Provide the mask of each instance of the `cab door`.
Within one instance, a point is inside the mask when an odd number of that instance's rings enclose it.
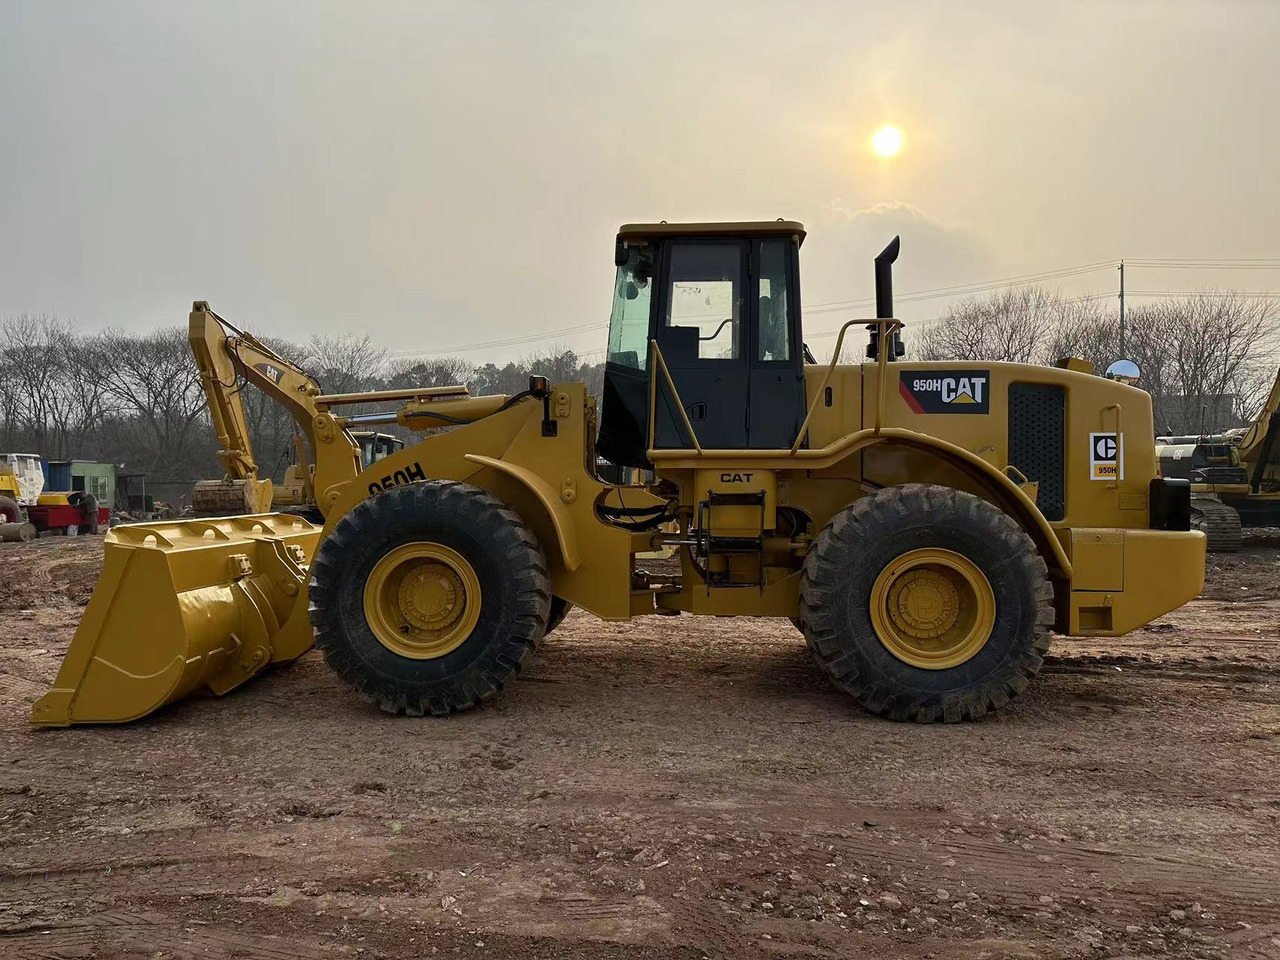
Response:
[[[750,377],[748,333],[749,295],[748,271],[750,244],[742,239],[673,239],[666,252],[654,335],[679,397],[673,396],[659,370],[650,371],[657,380],[654,448],[687,449],[694,445],[683,422],[686,417],[703,449],[739,449],[748,446],[749,394]]]
[[[805,392],[799,314],[798,247],[789,237],[772,237],[752,241],[751,259],[752,299],[749,323],[750,378],[748,404],[748,447],[759,450],[790,448],[805,416]]]

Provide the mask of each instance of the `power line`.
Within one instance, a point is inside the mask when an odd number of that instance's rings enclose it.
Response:
[[[1231,265],[1236,264],[1247,266],[1253,264],[1271,264],[1280,263],[1280,257],[1248,258],[1172,258],[1151,257],[1153,258],[1126,258],[1133,262],[1172,264],[1196,264],[1201,263]]]
[[[433,348],[429,350],[407,351],[394,351],[393,356],[406,358],[437,357],[483,349],[531,343],[608,328],[608,323],[591,323],[565,328],[540,334],[480,342],[444,348]]]
[[[1230,298],[1255,299],[1280,299],[1280,291],[1227,291],[1205,290],[1177,291],[1166,290],[1136,291],[1130,290],[1127,295],[1132,296],[1221,299]]]
[[[1218,263],[1210,261],[1182,262],[1161,262],[1138,260],[1131,260],[1126,258],[1126,264],[1135,265],[1148,269],[1173,269],[1182,270],[1205,269],[1219,271],[1258,270],[1273,270],[1280,269],[1280,261],[1263,263]]]
[[[895,297],[895,302],[906,303],[969,295],[1005,288],[1085,275],[1116,266],[1119,260],[1104,260],[1090,263],[1010,277],[905,292]],[[392,356],[408,359],[445,356],[486,349],[535,343],[607,329],[608,323],[587,323],[563,328],[543,333],[468,343],[450,347],[395,351]],[[1127,265],[1158,269],[1271,270],[1280,268],[1280,258],[1126,258]],[[1252,299],[1280,298],[1280,293],[1269,291],[1227,293],[1208,291],[1128,291],[1127,296],[1150,297],[1214,297],[1237,296]],[[804,313],[809,315],[831,313],[874,304],[875,297],[854,300],[823,302],[802,307]],[[1069,298],[1064,302],[1078,302],[1114,297],[1114,291]],[[942,322],[942,318],[912,322],[911,328],[918,329]],[[816,340],[834,337],[838,330],[810,334],[808,339]],[[602,349],[584,355],[602,354]]]
[[[1107,260],[1093,263],[1030,274],[987,281],[980,281],[908,292],[895,297],[895,301],[912,301],[982,292],[989,289],[1064,278],[1090,273],[1115,266],[1117,260]],[[851,307],[874,304],[875,297],[864,299],[813,304],[803,308],[806,313],[817,313],[830,312]]]

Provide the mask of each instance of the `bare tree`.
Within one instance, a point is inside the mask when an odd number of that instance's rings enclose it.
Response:
[[[1027,363],[1039,361],[1064,305],[1055,295],[1036,287],[1020,287],[996,292],[984,298],[970,298],[950,307],[940,320],[922,329],[912,347],[913,354],[921,360],[996,360]]]
[[[1275,335],[1279,314],[1274,301],[1244,296],[1237,292],[1205,292],[1186,297],[1142,305],[1131,312],[1130,350],[1144,370],[1143,385],[1152,395],[1159,420],[1156,427],[1180,432],[1217,431],[1250,419],[1276,376]]]
[[[389,351],[375,343],[371,336],[348,333],[330,337],[312,336],[298,361],[318,379],[326,393],[341,393],[356,392],[368,389],[378,382],[385,374],[389,358]]]
[[[206,400],[191,358],[185,329],[169,328],[141,337],[118,331],[108,331],[92,339],[94,377],[99,378],[103,398],[115,404],[121,418],[117,442],[130,448],[131,459],[158,480],[186,480],[194,466],[197,477],[211,473],[209,430],[196,430],[206,415]]]
[[[454,357],[433,358],[400,358],[390,363],[385,385],[391,389],[415,387],[435,387],[461,385],[466,384],[475,369],[474,365],[465,359]]]
[[[1179,433],[1220,430],[1250,419],[1276,376],[1275,335],[1280,315],[1275,302],[1232,292],[1208,292],[1136,306],[1129,311],[1124,351],[1142,370],[1141,386],[1151,394],[1158,430]],[[1103,301],[1092,298],[1065,298],[1034,288],[1019,288],[956,304],[939,322],[922,330],[914,345],[914,355],[929,360],[983,359],[1049,363],[1067,355],[1090,360],[1100,372],[1121,354],[1118,318]]]

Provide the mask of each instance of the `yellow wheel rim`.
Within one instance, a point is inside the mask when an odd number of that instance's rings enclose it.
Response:
[[[907,552],[891,561],[878,576],[871,591],[870,607],[871,621],[880,641],[897,659],[921,669],[946,670],[968,661],[983,648],[995,626],[995,597],[984,573],[966,557],[949,550],[929,548]]]
[[[367,578],[364,591],[364,613],[372,632],[382,645],[399,655],[414,659],[431,659],[443,656],[457,648],[470,636],[478,621],[481,608],[481,592],[478,578],[469,562],[450,547],[431,542],[415,542],[402,545],[385,555],[375,566]]]

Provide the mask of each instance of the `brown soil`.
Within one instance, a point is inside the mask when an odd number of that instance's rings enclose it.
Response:
[[[1280,539],[1252,536],[1242,554],[1213,560],[1203,598],[1119,641],[1058,641],[1042,675],[1008,712],[975,724],[921,727],[879,721],[828,687],[786,620],[652,618],[614,626],[574,612],[508,695],[488,708],[443,720],[390,718],[356,700],[314,653],[222,700],[195,697],[133,726],[29,731],[24,718],[54,677],[101,561],[100,537],[0,545],[0,957],[531,957],[535,958],[1280,956]]]

